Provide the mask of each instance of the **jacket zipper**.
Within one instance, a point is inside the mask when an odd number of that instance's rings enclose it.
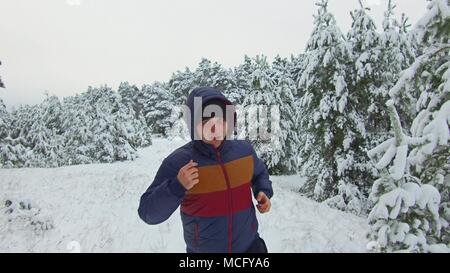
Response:
[[[199,227],[198,223],[195,223],[194,226],[194,243],[195,247],[198,247],[199,235]]]
[[[223,162],[219,151],[216,147],[214,147],[216,154],[216,156],[220,164],[226,180],[228,197],[228,252],[232,254],[232,230],[233,220],[232,215],[233,217],[232,210],[232,200],[231,187],[227,171]]]

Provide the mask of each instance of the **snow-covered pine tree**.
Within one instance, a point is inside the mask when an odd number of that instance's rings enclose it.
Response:
[[[190,133],[187,124],[183,115],[183,107],[179,105],[176,105],[171,112],[169,118],[169,122],[170,126],[166,128],[165,135],[170,139],[175,139],[190,140]]]
[[[390,92],[391,96],[397,98],[399,94],[409,91],[419,93],[415,110],[418,113],[412,122],[410,131],[413,137],[428,137],[429,142],[427,145],[419,146],[412,150],[411,155],[413,167],[412,173],[424,183],[431,184],[439,190],[442,200],[440,211],[442,217],[442,221],[446,227],[441,239],[445,244],[450,244],[450,232],[448,226],[450,222],[450,150],[448,140],[448,126],[450,95],[450,2],[443,0],[433,0],[428,6],[428,11],[415,26],[413,34],[420,46],[419,50],[421,54],[413,65],[403,72],[399,81]]]
[[[279,99],[278,101],[274,101],[271,103],[279,105],[280,123],[280,139],[282,147],[274,156],[278,156],[278,163],[272,168],[272,173],[278,173],[282,174],[298,172],[299,162],[298,151],[300,147],[299,108],[297,107],[296,98],[296,85],[292,74],[292,63],[287,59],[276,56],[272,64],[272,70],[275,87],[272,92],[279,94],[273,97]]]
[[[390,98],[388,92],[396,83],[401,72],[412,64],[415,58],[415,47],[413,41],[409,36],[407,19],[404,14],[399,22],[395,17],[394,12],[396,7],[391,0],[389,0],[382,24],[383,30],[379,37],[379,50],[380,54],[377,68],[381,72],[378,76],[377,89],[370,93],[370,104],[368,108],[369,114],[368,130],[369,132],[369,140],[373,148],[377,145],[386,137],[385,134],[390,131],[390,121],[385,118],[389,115],[387,111],[386,103]],[[414,104],[415,96],[410,93],[402,93],[397,100],[406,102],[400,105],[396,105],[399,113],[401,122],[404,127],[409,125],[413,117],[410,106]]]
[[[142,113],[144,116],[147,124],[152,127],[152,132],[157,134],[161,134],[165,135],[167,130],[171,126],[170,121],[171,113],[175,105],[175,98],[169,91],[164,84],[157,82],[150,85],[143,85],[141,89],[142,91],[142,96],[139,98],[139,102],[142,106]]]
[[[62,126],[61,116],[63,111],[62,106],[58,98],[54,95],[50,96],[46,92],[44,101],[34,108],[36,111],[33,116],[34,121],[31,127],[27,137],[30,141],[29,145],[33,153],[33,157],[31,160],[32,167],[57,167],[63,165],[62,145],[63,147]]]
[[[89,88],[87,92],[84,94],[86,101],[90,107],[88,110],[92,115],[91,121],[88,125],[88,129],[92,134],[93,139],[90,147],[90,155],[93,162],[113,162],[115,158],[114,139],[113,133],[115,125],[113,121],[112,108],[109,98],[114,99],[111,93],[113,92],[108,86],[102,86],[99,88]]]
[[[168,87],[171,94],[175,99],[174,105],[181,105],[185,104],[188,95],[195,87],[195,75],[187,66],[184,71],[178,71],[172,74],[171,78],[168,83]]]
[[[212,62],[206,58],[202,58],[197,68],[194,72],[195,76],[194,86],[208,86],[216,88],[224,93],[235,88],[236,84],[231,70],[225,69],[222,65],[217,62]]]
[[[7,168],[14,168],[31,167],[32,165],[29,159],[32,158],[32,153],[29,147],[27,147],[26,142],[24,138],[20,136],[15,138],[9,135],[4,139],[0,145],[1,146],[0,151],[0,167]]]
[[[382,154],[376,167],[382,171],[382,176],[373,183],[370,199],[375,205],[369,215],[370,232],[369,237],[372,241],[367,245],[370,250],[388,252],[397,251],[420,252],[450,251],[450,246],[440,243],[441,231],[446,228],[442,223],[439,213],[441,198],[439,191],[431,184],[423,183],[419,177],[413,175],[409,168],[415,165],[414,153],[407,153],[414,147],[423,148],[430,145],[429,139],[438,130],[437,126],[443,126],[441,119],[434,120],[429,124],[430,134],[422,137],[410,137],[405,134],[393,101],[389,99],[387,103],[394,137],[385,141],[375,148],[369,151],[369,156],[373,158],[378,155]],[[448,102],[445,111],[447,115],[445,122],[447,133],[441,141],[449,142],[448,123],[450,116],[450,102]]]
[[[290,73],[295,83],[298,83],[302,74],[304,55],[305,54],[300,54],[296,56],[292,55],[291,54],[290,63]],[[294,94],[297,99],[298,97],[298,99],[302,97],[304,93],[304,90],[299,89],[296,85],[296,90]]]
[[[380,74],[383,72],[379,65],[380,55],[380,51],[379,42],[380,38],[373,20],[368,13],[370,9],[364,6],[361,0],[359,0],[360,8],[350,13],[353,21],[352,25],[347,35],[347,40],[352,52],[352,60],[353,64],[350,75],[350,87],[353,92],[357,92],[361,93],[359,106],[363,110],[366,117],[366,128],[367,134],[365,138],[369,143],[369,147],[372,138],[372,133],[376,134],[379,131],[377,126],[381,120],[385,120],[385,118],[380,119],[376,106],[378,105],[371,102],[377,97],[380,84]],[[387,99],[384,101],[381,100],[376,102],[385,103]]]
[[[131,105],[124,104],[119,93],[115,92],[110,88],[106,86],[102,86],[98,88],[89,87],[85,93],[64,99],[67,115],[64,120],[65,138],[65,152],[68,164],[87,164],[97,162],[112,162],[118,160],[127,160],[136,158],[136,148],[140,145],[147,145],[150,139],[142,139],[141,136],[150,137],[150,134],[142,134],[138,130],[150,131],[144,127],[147,125],[140,119],[135,119],[135,113]]]
[[[92,110],[92,105],[87,100],[85,94],[77,94],[77,95],[63,98],[63,103],[64,107],[63,118],[64,143],[65,143],[63,152],[64,156],[65,165],[84,164],[89,164],[94,162],[93,149],[93,143],[94,135],[90,128],[94,118],[94,114]],[[88,91],[93,88],[89,87]]]
[[[4,139],[5,137],[9,135],[10,123],[9,112],[8,112],[4,103],[2,99],[0,97],[0,141]]]
[[[301,144],[304,143],[300,140],[303,138],[304,131],[301,125],[301,118],[303,114],[304,109],[301,104],[301,99],[305,93],[305,90],[300,86],[298,84],[304,68],[303,62],[305,58],[305,56],[303,53],[296,56],[291,55],[290,66],[290,71],[292,79],[296,83],[294,95],[294,102],[298,117],[297,120],[298,135]],[[300,147],[297,151],[297,157],[298,155],[297,164],[299,164],[296,171],[300,170],[300,164],[302,163],[300,151]]]
[[[8,114],[1,100],[0,110],[2,115],[0,121],[0,165],[6,167],[55,167],[63,165],[82,164],[89,164],[95,162],[112,162],[116,160],[126,160],[136,158],[136,148],[151,145],[151,130],[147,125],[142,115],[136,115],[132,103],[125,103],[119,93],[112,90],[106,86],[98,88],[89,87],[87,92],[71,97],[65,97],[62,105],[56,96],[47,95],[43,102],[37,105],[22,105]]]
[[[337,25],[334,17],[327,9],[328,2],[324,0],[317,2],[319,9],[314,21],[314,29],[311,37],[308,42],[303,63],[302,74],[298,83],[298,88],[305,91],[300,101],[302,109],[300,125],[304,132],[301,138],[302,142],[300,151],[301,162],[301,172],[307,179],[300,191],[317,200],[322,201],[327,200],[330,205],[360,213],[364,207],[364,195],[358,185],[366,183],[365,172],[366,164],[357,161],[361,158],[365,132],[364,119],[360,113],[360,102],[361,92],[353,92],[349,89],[347,81],[349,77],[348,72],[351,60],[351,53],[343,35]]]
[[[148,85],[144,85],[140,90],[136,85],[131,85],[127,82],[124,82],[119,85],[118,92],[121,98],[121,102],[124,106],[129,108],[131,107],[130,111],[134,111],[133,127],[137,129],[131,142],[138,147],[143,147],[147,146],[151,144],[151,136],[152,132],[153,124],[147,122],[145,114],[146,114],[145,109],[149,107],[148,94],[146,89]],[[161,83],[154,83],[154,85],[159,85],[163,88]],[[164,119],[160,118],[162,119],[157,121],[158,123],[162,123]],[[159,104],[162,102],[158,101],[154,104]]]
[[[94,111],[95,115],[90,125],[90,129],[93,133],[94,137],[94,160],[98,160],[101,162],[112,162],[118,160],[132,160],[136,158],[136,148],[132,142],[137,129],[133,127],[134,113],[133,108],[122,103],[120,95],[107,86],[102,86],[99,88],[92,89],[87,94]]]
[[[7,123],[9,119],[9,113],[6,107],[6,106],[1,98],[0,99],[0,119],[1,123],[0,124],[0,128],[3,128],[4,130],[5,131],[0,131],[4,133],[6,132],[7,125],[8,125]],[[0,132],[0,136],[2,136],[2,135]]]
[[[392,147],[393,139],[389,140],[377,147],[370,153],[375,154],[383,150],[387,150],[378,167],[381,168],[388,165],[391,160],[395,155],[394,165],[391,176],[396,180],[401,179],[400,174],[404,172],[423,188],[427,188],[427,192],[414,192],[420,212],[405,208],[405,212],[414,213],[412,223],[410,217],[407,228],[417,231],[407,242],[401,241],[399,245],[397,240],[384,240],[382,236],[391,232],[387,227],[381,232],[379,222],[386,218],[381,217],[378,212],[385,202],[381,199],[386,195],[393,195],[394,188],[383,187],[380,191],[375,184],[372,194],[377,203],[372,212],[371,216],[373,230],[372,237],[381,242],[388,248],[401,249],[407,248],[411,251],[450,251],[449,233],[450,213],[449,193],[450,189],[450,153],[449,144],[450,134],[449,130],[450,118],[450,13],[448,0],[432,0],[428,6],[428,11],[416,25],[413,32],[418,41],[421,54],[409,68],[402,72],[399,80],[389,93],[393,99],[389,105],[395,114],[394,103],[401,106],[404,102],[398,99],[400,93],[421,92],[416,104],[417,114],[410,126],[411,137],[404,136],[402,148],[397,151]],[[390,217],[390,224],[398,225],[406,220],[401,217]],[[426,204],[423,199],[433,195],[433,205]],[[396,127],[401,127],[400,119],[396,118]],[[395,206],[387,204],[394,210]],[[397,139],[400,133],[396,132]]]
[[[135,133],[131,138],[131,143],[137,147],[146,147],[152,144],[152,131],[153,133],[152,125],[148,126],[144,116],[139,114],[138,118],[134,118],[132,121],[132,125],[135,129]]]
[[[33,160],[33,153],[30,148],[29,132],[34,121],[34,114],[36,111],[36,106],[20,105],[17,109],[13,109],[9,116],[10,120],[9,135],[4,140],[2,157],[4,167],[12,168],[31,167]]]
[[[112,134],[113,138],[114,154],[114,160],[134,160],[137,156],[137,148],[141,145],[147,145],[152,140],[148,139],[141,139],[141,135],[137,133],[142,127],[146,127],[146,123],[142,123],[142,119],[136,119],[136,116],[132,106],[127,104],[123,103],[122,98],[117,92],[108,93],[110,97],[109,101],[111,105],[112,124],[110,124],[113,128]],[[149,131],[148,129],[144,131]]]
[[[247,92],[242,104],[242,112],[237,114],[242,118],[246,115],[246,137],[253,145],[258,155],[266,164],[270,172],[276,172],[281,159],[284,155],[280,124],[280,117],[279,108],[281,100],[280,92],[274,92],[276,88],[270,64],[267,61],[267,57],[258,55],[253,61],[252,73],[248,79],[250,88]],[[276,107],[277,113],[271,111],[276,110],[272,106]]]
[[[9,161],[9,158],[11,158],[10,151],[11,147],[7,146],[6,139],[9,136],[10,132],[10,115],[6,108],[5,104],[4,104],[2,99],[0,97],[0,168],[4,166],[5,166],[5,162]]]
[[[236,83],[236,88],[231,90],[227,90],[226,94],[228,99],[236,105],[241,105],[248,91],[251,87],[251,82],[248,80],[253,71],[252,69],[253,65],[253,61],[249,56],[245,55],[243,63],[233,69],[234,78]]]
[[[127,82],[121,82],[119,85],[117,92],[120,94],[122,103],[124,104],[132,107],[136,115],[137,119],[142,109],[142,105],[139,104],[139,99],[142,94],[138,87]]]

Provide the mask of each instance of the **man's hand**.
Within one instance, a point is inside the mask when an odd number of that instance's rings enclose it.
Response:
[[[256,206],[258,209],[260,213],[265,213],[269,211],[271,207],[271,202],[264,192],[259,192],[256,199],[258,202],[258,204]]]
[[[193,186],[199,182],[198,176],[198,169],[196,166],[199,164],[191,159],[188,163],[179,170],[179,172],[177,176],[178,181],[188,190],[190,190]]]

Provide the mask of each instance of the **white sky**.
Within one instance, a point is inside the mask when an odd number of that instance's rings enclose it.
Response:
[[[0,60],[4,63],[0,67],[0,75],[7,88],[0,90],[0,96],[9,107],[23,103],[37,103],[41,101],[45,90],[62,97],[85,91],[89,85],[98,86],[105,83],[116,89],[121,80],[139,85],[156,81],[167,81],[173,72],[189,67],[195,68],[202,57],[217,61],[227,67],[232,67],[242,63],[244,55],[265,54],[271,59],[278,54],[285,57],[302,52],[312,31],[313,15],[317,12],[313,0],[106,0],[0,0]],[[347,31],[351,23],[349,12],[359,6],[358,0],[330,0],[330,9],[343,31]],[[396,12],[397,18],[404,12],[413,25],[426,10],[426,0],[396,0],[397,7]],[[379,26],[388,0],[364,0],[371,8],[370,12]]]

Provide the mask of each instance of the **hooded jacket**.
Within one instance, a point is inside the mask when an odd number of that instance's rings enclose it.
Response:
[[[257,156],[251,144],[244,140],[233,140],[225,139],[219,147],[215,147],[200,140],[194,140],[194,121],[192,117],[189,126],[192,141],[177,149],[164,159],[152,183],[140,199],[138,213],[141,219],[149,224],[158,224],[166,220],[181,205],[180,212],[182,221],[187,252],[215,253],[232,252],[240,253],[246,251],[258,236],[258,225],[252,195],[256,198],[258,192],[264,192],[270,199],[273,194],[272,185],[265,165]],[[192,115],[195,111],[194,106],[194,97],[202,97],[202,104],[212,99],[222,99],[226,104],[233,105],[220,91],[209,87],[201,87],[193,90],[188,97],[187,104]],[[180,168],[187,164],[191,159],[198,163],[199,181],[194,187],[188,190],[178,181],[177,176]]]

